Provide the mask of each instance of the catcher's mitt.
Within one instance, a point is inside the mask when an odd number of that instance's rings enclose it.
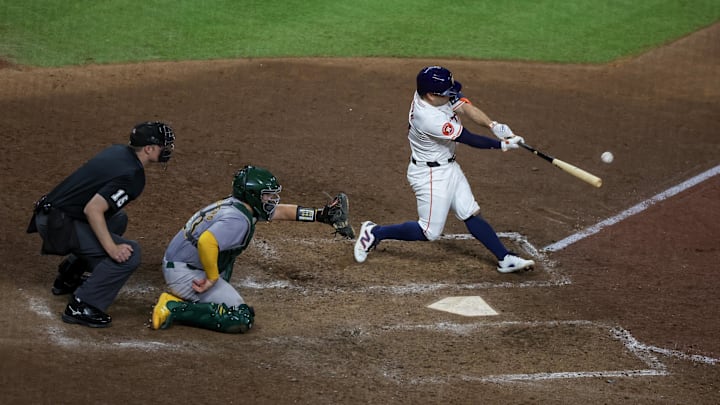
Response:
[[[339,192],[330,202],[320,209],[318,211],[316,220],[320,222],[332,225],[335,230],[335,234],[339,234],[348,239],[355,239],[355,233],[349,221],[349,203],[347,195],[345,193]]]

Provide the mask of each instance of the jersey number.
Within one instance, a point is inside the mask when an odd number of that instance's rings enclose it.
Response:
[[[117,208],[120,208],[128,201],[129,197],[123,189],[119,189],[117,192],[111,195],[111,199],[116,203]]]

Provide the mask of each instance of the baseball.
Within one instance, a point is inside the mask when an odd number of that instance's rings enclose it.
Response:
[[[606,163],[611,163],[614,159],[614,157],[612,153],[608,151],[604,152],[603,152],[601,156],[601,160]]]

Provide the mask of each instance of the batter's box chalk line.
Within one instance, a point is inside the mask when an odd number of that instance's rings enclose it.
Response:
[[[559,251],[583,239],[599,232],[604,228],[620,222],[625,219],[631,216],[639,213],[647,209],[653,205],[707,180],[716,175],[720,174],[720,164],[683,182],[666,190],[627,209],[612,217],[606,219],[598,223],[543,248],[542,251],[547,252]]]
[[[543,269],[550,277],[550,281],[538,281],[514,283],[510,286],[503,287],[538,287],[561,286],[571,284],[570,278],[558,272],[555,267],[555,262],[549,259],[545,253],[537,249],[534,245],[530,243],[527,237],[516,232],[497,232],[498,237],[508,239],[518,244],[523,251],[532,257],[537,263],[542,264]],[[440,239],[449,240],[477,240],[470,234],[449,234],[442,235]],[[483,288],[481,287],[468,287],[471,288]]]
[[[541,281],[464,284],[411,284],[391,286],[371,286],[353,290],[335,289],[336,293],[345,293],[369,291],[378,291],[394,294],[412,294],[436,291],[442,289],[478,289],[544,287],[560,286],[572,284],[570,279],[557,271],[555,263],[546,256],[546,252],[552,252],[561,250],[572,244],[597,233],[604,228],[617,223],[648,208],[656,203],[671,197],[716,175],[720,174],[720,164],[671,188],[635,205],[627,210],[538,250],[528,241],[526,237],[514,232],[498,233],[499,237],[507,238],[514,241],[538,263],[542,264],[545,271],[550,277],[550,281]],[[292,288],[306,293],[311,292],[290,284],[266,283],[258,282],[252,279],[241,280],[239,285],[246,288]],[[335,240],[306,238],[289,238],[284,240],[302,244],[331,243]],[[470,240],[475,238],[469,234],[443,234],[440,239],[451,240]],[[278,259],[273,254],[276,250],[271,246],[264,246],[261,254],[268,260]],[[331,292],[334,290],[324,290],[323,293]]]
[[[134,350],[151,352],[163,350],[168,351],[174,351],[197,350],[198,348],[192,349],[185,344],[181,345],[155,341],[137,340],[138,339],[114,341],[112,342],[100,340],[90,343],[86,335],[82,335],[75,337],[68,333],[69,330],[77,330],[77,327],[64,324],[61,320],[61,312],[52,310],[50,302],[45,298],[34,296],[22,289],[22,295],[24,295],[31,311],[47,322],[44,330],[51,342],[57,346],[72,348],[80,348],[85,351],[92,350],[105,351],[111,349]]]
[[[443,323],[424,325],[399,325],[385,328],[385,330],[425,330],[447,332],[459,335],[468,335],[479,329],[512,327],[516,326],[520,327],[559,326],[566,325],[592,327],[607,331],[613,339],[618,340],[625,348],[647,367],[639,369],[592,371],[570,371],[535,373],[515,374],[482,375],[478,376],[462,374],[420,377],[404,377],[408,372],[397,369],[382,369],[382,374],[396,381],[404,381],[414,384],[433,384],[446,383],[451,380],[487,382],[498,383],[511,383],[527,381],[556,380],[586,378],[612,378],[658,376],[665,376],[670,375],[666,367],[655,354],[659,354],[669,357],[675,357],[696,363],[716,365],[720,360],[704,356],[690,355],[676,351],[671,351],[640,343],[626,330],[618,326],[609,326],[605,324],[581,320],[579,321],[538,321],[526,322],[514,321],[492,322],[482,322],[469,324]]]
[[[555,321],[533,322],[505,321],[503,322],[479,322],[467,324],[447,323],[440,323],[428,325],[387,325],[379,327],[380,333],[390,330],[412,330],[421,329],[454,333],[460,335],[472,334],[474,330],[483,328],[517,326],[526,327],[531,326],[584,325],[593,326],[609,330],[613,337],[621,342],[632,353],[647,365],[648,369],[592,372],[573,372],[495,375],[491,376],[455,376],[460,379],[496,382],[505,382],[592,377],[623,377],[667,375],[666,367],[654,354],[677,358],[696,363],[715,365],[720,364],[720,359],[699,355],[692,355],[675,350],[671,350],[643,344],[633,337],[629,331],[617,326],[611,327],[604,324],[587,321]],[[94,349],[99,351],[116,350],[186,352],[195,352],[207,348],[200,342],[193,344],[184,343],[181,345],[163,342],[139,339],[116,339],[112,341],[100,340],[88,343],[86,334],[81,338],[70,336],[69,330],[76,327],[63,324],[60,320],[60,314],[53,311],[47,298],[38,297],[21,289],[21,293],[29,303],[29,309],[49,324],[44,327],[50,341],[57,346],[81,348],[86,351]],[[426,380],[419,380],[416,382],[440,382],[439,377]],[[388,375],[393,373],[384,372]],[[444,382],[448,379],[443,377]]]
[[[515,232],[500,232],[497,236],[516,242],[524,252],[531,256],[540,265],[548,276],[550,280],[538,281],[488,282],[459,284],[453,283],[413,283],[398,285],[366,286],[353,288],[332,287],[320,288],[298,286],[288,281],[260,281],[252,277],[248,277],[232,282],[237,287],[251,289],[278,289],[291,290],[303,294],[326,294],[331,293],[342,294],[375,292],[398,295],[430,293],[440,290],[469,290],[503,288],[529,288],[562,286],[571,284],[571,279],[555,270],[555,263],[531,244],[525,236]],[[475,241],[474,237],[469,234],[448,234],[440,236],[442,240],[464,240]],[[336,241],[320,238],[306,238],[302,240],[305,244],[319,243],[332,243]],[[295,238],[285,238],[282,242],[295,242]],[[271,260],[279,260],[277,256],[265,258]],[[266,246],[265,249],[276,250],[271,246]],[[387,240],[390,243],[402,241]],[[263,245],[270,245],[266,240]]]

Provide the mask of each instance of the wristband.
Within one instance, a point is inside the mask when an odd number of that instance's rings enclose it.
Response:
[[[296,213],[296,220],[306,222],[314,222],[316,217],[316,208],[310,208],[302,207],[298,206]]]

